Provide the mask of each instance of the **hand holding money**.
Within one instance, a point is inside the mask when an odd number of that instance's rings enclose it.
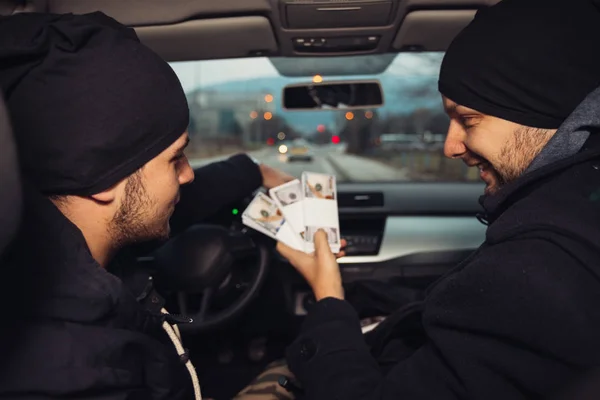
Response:
[[[311,254],[296,250],[280,242],[278,243],[277,248],[281,255],[286,258],[305,279],[312,289],[317,301],[330,297],[344,300],[344,295],[340,270],[335,255],[331,252],[326,233],[322,230],[318,230],[314,236],[314,240],[315,252]],[[344,256],[343,251],[337,254],[337,258]],[[342,248],[346,245],[345,241],[341,240]]]
[[[340,238],[337,198],[336,178],[332,175],[307,172],[303,172],[301,181],[296,179],[270,189],[270,197],[259,192],[241,216],[244,224],[278,241],[278,250],[304,277],[312,288],[317,301],[327,297],[344,298],[341,276],[336,257],[345,256],[342,250],[346,245],[346,241]]]
[[[336,180],[334,175],[307,172],[303,172],[301,181],[297,179],[284,183],[269,190],[270,197],[260,191],[255,197],[243,213],[242,220],[245,225],[258,231],[294,249],[310,254],[315,251],[313,240],[315,233],[319,230],[323,230],[332,252],[339,252],[341,248],[341,240],[338,214]]]

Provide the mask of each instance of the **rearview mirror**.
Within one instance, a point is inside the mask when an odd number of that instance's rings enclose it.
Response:
[[[347,109],[374,108],[382,106],[384,101],[381,86],[379,81],[339,81],[335,82],[296,84],[292,84],[285,87],[283,91],[283,108],[287,110],[324,110]]]

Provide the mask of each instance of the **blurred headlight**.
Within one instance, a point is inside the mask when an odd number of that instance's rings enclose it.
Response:
[[[278,149],[281,154],[283,154],[287,153],[288,149],[289,148],[285,145],[280,145]]]

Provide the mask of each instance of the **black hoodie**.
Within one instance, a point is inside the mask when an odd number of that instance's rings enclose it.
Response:
[[[102,268],[92,257],[83,235],[49,200],[26,187],[23,225],[17,241],[12,246],[10,256],[2,266],[1,295],[4,321],[0,326],[0,398],[21,399],[150,400],[181,400],[194,399],[191,376],[163,327],[163,322],[176,323],[172,316],[166,316],[160,313],[161,302],[154,304],[157,297],[138,300],[130,288],[121,279]],[[259,187],[262,178],[256,164],[244,154],[196,170],[196,181],[182,189],[181,200],[175,211],[179,228],[199,222],[224,206],[240,200]]]
[[[489,225],[484,243],[474,254],[430,287],[423,302],[413,304],[391,316],[367,337],[368,345],[361,333],[358,316],[347,302],[329,298],[321,301],[309,312],[300,337],[288,350],[288,362],[305,390],[306,398],[314,400],[435,399],[472,399],[497,400],[542,398],[556,393],[600,364],[600,113],[600,89],[589,96],[557,132],[556,137],[582,131],[589,133],[589,138],[576,153],[556,157],[550,152],[545,153],[546,163],[535,162],[536,167],[493,195],[481,198]]]

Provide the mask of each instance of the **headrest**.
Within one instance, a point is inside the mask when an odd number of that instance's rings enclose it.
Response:
[[[19,174],[19,170],[13,136],[4,102],[0,96],[0,201],[0,255],[9,243],[16,232],[19,223],[21,211],[21,186]]]

